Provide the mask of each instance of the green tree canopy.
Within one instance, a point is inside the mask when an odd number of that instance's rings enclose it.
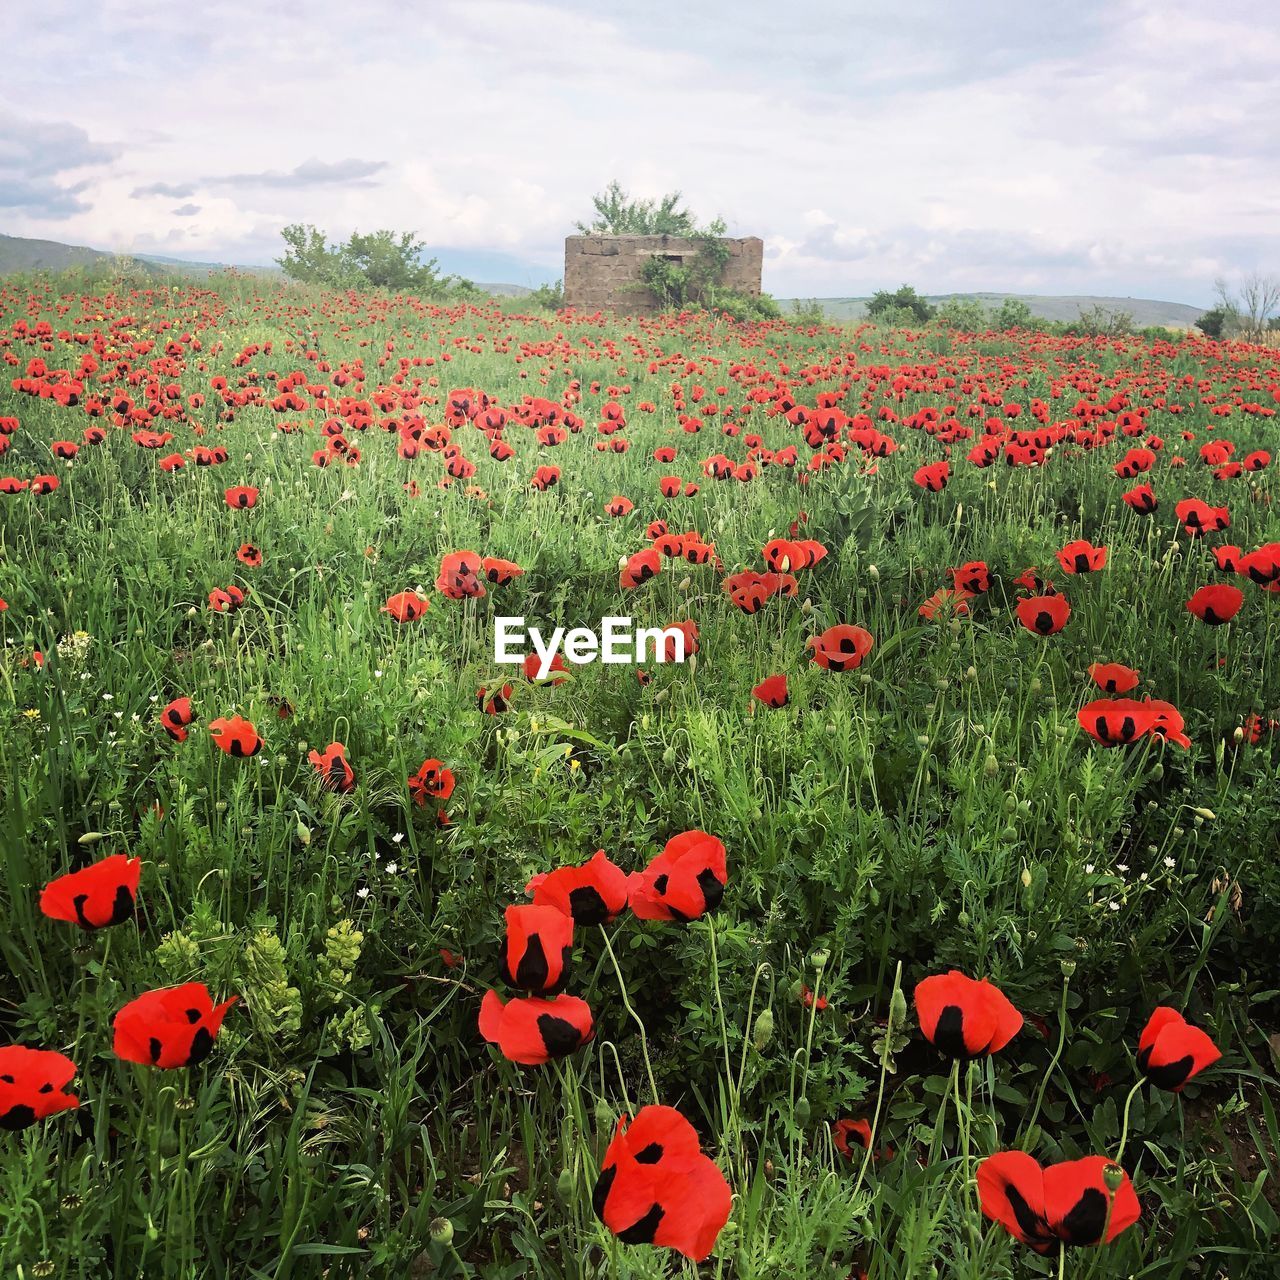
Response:
[[[868,302],[866,309],[868,317],[877,321],[883,321],[907,312],[920,324],[926,323],[934,314],[934,308],[909,285],[904,284],[895,292],[881,290],[877,291]]]
[[[330,244],[324,232],[312,225],[292,224],[282,230],[287,252],[276,261],[289,279],[334,288],[379,287],[431,297],[475,293],[474,285],[458,276],[440,274],[437,259],[424,257],[425,246],[413,233],[382,230],[369,233],[353,233],[345,242]]]
[[[591,198],[596,214],[590,223],[577,222],[576,226],[582,234],[644,235],[663,234],[679,236],[693,236],[700,230],[690,209],[680,207],[682,193],[676,189],[657,200],[634,198],[614,179],[604,191]],[[723,224],[713,223],[709,230],[714,234],[723,234]]]

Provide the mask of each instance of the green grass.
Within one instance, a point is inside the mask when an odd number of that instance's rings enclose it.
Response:
[[[1223,577],[1172,514],[1187,495],[1230,505],[1228,541],[1249,549],[1280,537],[1274,468],[1219,482],[1196,453],[1211,434],[1247,451],[1277,446],[1274,416],[1210,417],[1208,395],[1275,407],[1276,353],[1211,345],[789,328],[674,319],[609,324],[294,291],[246,281],[94,298],[11,282],[0,295],[0,416],[20,420],[0,475],[58,474],[54,494],[0,496],[0,909],[0,1039],[60,1049],[77,1062],[80,1108],[0,1139],[0,1275],[102,1277],[660,1277],[674,1256],[612,1239],[590,1211],[594,1175],[618,1114],[652,1099],[641,1038],[597,929],[581,930],[570,991],[591,1002],[598,1037],[558,1066],[518,1072],[478,1038],[479,997],[499,982],[502,913],[532,874],[607,851],[626,870],[642,868],[674,833],[701,826],[728,846],[729,883],[722,909],[685,927],[621,919],[609,932],[661,1099],[690,1117],[736,1193],[732,1216],[703,1275],[1018,1278],[1057,1270],[978,1215],[968,1178],[977,1157],[1019,1146],[1045,1161],[1116,1152],[1140,1028],[1155,1005],[1172,1003],[1209,1029],[1226,1056],[1180,1098],[1145,1087],[1134,1096],[1125,1162],[1144,1204],[1141,1222],[1105,1249],[1068,1255],[1069,1276],[1273,1276],[1277,1254],[1275,1081],[1280,801],[1275,733],[1237,740],[1247,715],[1280,716],[1280,598],[1250,585],[1239,617],[1210,630],[1183,608],[1194,588]],[[753,383],[742,371],[789,377],[800,404],[843,389],[847,412],[956,407],[962,424],[984,389],[1024,406],[1042,397],[1056,422],[1123,390],[1167,443],[1151,476],[1161,509],[1143,519],[1120,502],[1123,437],[1094,452],[1060,445],[1044,468],[972,467],[956,442],[948,487],[930,495],[910,480],[943,446],[899,421],[876,422],[901,448],[867,466],[858,451],[799,485],[810,453],[798,430],[757,403],[742,424],[773,449],[799,444],[799,467],[767,467],[749,483],[704,478],[702,459],[748,452],[710,416],[697,436],[680,429],[670,387],[741,408]],[[453,430],[477,474],[442,490],[439,454],[403,462],[376,406],[357,467],[311,465],[326,411],[275,414],[266,403],[223,414],[211,378],[265,386],[297,369],[337,398],[422,382],[418,414],[439,425],[447,391],[472,386],[507,406],[581,383],[583,431],[548,449],[519,423],[505,429],[516,457],[498,464],[472,425]],[[207,402],[166,424],[175,440],[153,453],[103,417],[109,439],[63,464],[48,449],[91,425],[84,412],[10,389],[35,359],[73,370],[93,347],[61,333],[100,335],[96,383],[122,359],[145,372],[174,337],[195,336],[156,376]],[[701,649],[686,667],[578,667],[564,685],[538,688],[491,661],[495,613],[566,626],[627,612],[646,626],[696,619]],[[1011,1046],[956,1077],[909,1020],[885,1036],[893,990],[950,967],[993,979],[1028,1018]],[[190,979],[239,997],[207,1062],[188,1071],[154,1072],[113,1057],[110,1019],[141,991]],[[1138,667],[1145,693],[1177,704],[1194,745],[1101,749],[1076,724],[1095,659]],[[137,920],[94,935],[40,916],[37,892],[53,876],[117,851],[144,858]],[[830,555],[752,617],[735,611],[721,587],[803,512]],[[723,568],[675,563],[634,593],[618,589],[618,567],[657,517],[714,541]],[[433,587],[442,554],[464,548],[518,562],[526,575],[476,601],[448,601]],[[1017,626],[1015,576],[1036,564],[1071,598],[1071,622],[1046,641]],[[916,612],[956,565],[980,558],[995,580],[968,616],[926,623]],[[877,643],[861,669],[841,676],[810,663],[805,641],[838,621],[865,626]],[[404,781],[432,756],[458,776],[446,827],[412,804]],[[830,1122],[875,1115],[892,1159],[848,1162],[831,1149]],[[206,725],[237,710],[256,724],[266,746],[249,761],[217,752]],[[324,791],[306,752],[343,741],[358,782],[350,797]],[[628,454],[597,452],[595,426],[610,387],[626,388]],[[1079,579],[1060,572],[1053,553],[1080,536],[1110,547],[1107,569]],[[224,446],[226,464],[162,474],[157,458],[199,444]],[[425,619],[399,628],[379,609],[411,586],[432,597]],[[189,695],[199,718],[179,745],[158,728],[160,707]],[[777,671],[790,677],[789,706],[751,709],[751,687]],[[208,591],[235,582],[248,598],[233,617],[209,612]],[[513,683],[510,712],[481,715],[475,692]],[[260,486],[253,510],[228,510],[225,487]],[[660,498],[664,474],[699,482],[695,497]],[[548,493],[528,489],[541,463],[563,470]],[[614,493],[636,502],[628,518],[602,514]],[[259,570],[235,561],[241,542],[262,548]],[[366,381],[333,385],[359,361]],[[807,1009],[802,984],[831,1000]]]

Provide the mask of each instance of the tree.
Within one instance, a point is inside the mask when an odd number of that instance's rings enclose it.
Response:
[[[282,230],[287,252],[276,261],[291,280],[334,288],[377,287],[429,297],[476,294],[475,286],[459,276],[440,274],[436,258],[424,258],[425,246],[413,233],[381,230],[370,233],[353,233],[345,243],[329,244],[325,234],[313,225],[291,224]]]
[[[1220,302],[1213,307],[1202,313],[1195,323],[1195,327],[1207,336],[1214,339],[1221,339],[1234,317],[1234,311]]]
[[[970,297],[953,297],[944,301],[938,308],[934,318],[946,327],[962,332],[979,333],[987,327],[988,319],[984,309],[979,301]]]
[[[884,290],[877,291],[867,303],[866,311],[869,318],[878,322],[888,324],[897,321],[905,313],[917,323],[924,324],[934,315],[934,308],[909,285],[903,284],[895,293]]]
[[[1037,323],[1029,305],[1023,299],[1010,297],[1004,299],[994,311],[991,318],[992,327],[1003,331],[1032,328]]]
[[[613,179],[602,193],[593,196],[592,201],[596,215],[588,225],[578,221],[576,225],[581,234],[644,235],[665,234],[677,236],[691,236],[698,232],[696,220],[690,209],[679,207],[683,194],[678,190],[669,192],[658,200],[634,199]],[[716,234],[723,234],[724,225],[717,222],[707,229]]]
[[[1225,308],[1229,314],[1224,331],[1229,337],[1233,331],[1246,340],[1257,341],[1266,332],[1270,320],[1280,309],[1280,276],[1268,276],[1255,271],[1242,279],[1238,291],[1233,293],[1225,280],[1220,278],[1216,283],[1219,307]]]

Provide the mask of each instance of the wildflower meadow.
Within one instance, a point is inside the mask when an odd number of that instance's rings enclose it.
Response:
[[[156,284],[12,277],[0,289],[0,1268],[4,1277],[743,1278],[1274,1277],[1280,1267],[1276,1084],[1280,1036],[1280,509],[1276,508],[1280,349],[1194,335],[1069,335],[1030,329],[843,326],[675,310],[634,319],[479,300],[432,302],[373,288],[332,291],[227,273]],[[657,634],[617,662],[592,647],[611,618]],[[541,647],[498,654],[501,629]]]

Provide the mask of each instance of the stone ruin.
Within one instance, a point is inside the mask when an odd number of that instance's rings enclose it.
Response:
[[[588,234],[570,236],[565,240],[564,306],[587,312],[599,310],[627,314],[654,313],[660,306],[643,282],[640,269],[647,258],[658,256],[685,265],[700,252],[697,240],[671,235],[622,235]],[[764,242],[758,237],[724,239],[730,253],[719,283],[754,298],[760,296]]]

